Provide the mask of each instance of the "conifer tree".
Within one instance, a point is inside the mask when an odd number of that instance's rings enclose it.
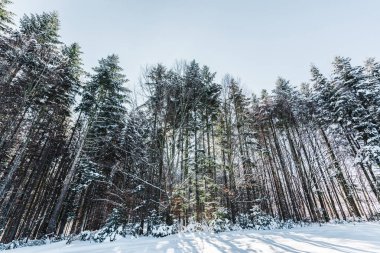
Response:
[[[122,68],[118,65],[119,61],[117,55],[111,55],[106,58],[99,61],[99,66],[94,68],[95,73],[91,78],[85,89],[85,94],[80,108],[83,108],[85,114],[88,118],[88,123],[84,138],[83,149],[76,152],[81,152],[79,163],[78,173],[80,185],[91,190],[91,195],[87,194],[85,197],[91,203],[98,203],[98,206],[90,208],[97,214],[91,217],[93,223],[89,223],[89,227],[98,226],[108,217],[103,209],[108,207],[106,200],[107,183],[111,183],[118,163],[122,156],[120,149],[122,145],[123,141],[122,137],[125,124],[125,116],[126,110],[125,105],[128,101],[128,94],[129,90],[124,86],[127,80],[121,72]],[[87,212],[90,210],[86,209],[82,212]]]
[[[9,0],[0,0],[0,31],[3,32],[7,29],[9,29],[9,24],[13,24],[13,18],[14,14],[6,9],[7,5],[11,4],[12,2]]]

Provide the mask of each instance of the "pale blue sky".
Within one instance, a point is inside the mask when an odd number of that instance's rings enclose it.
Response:
[[[59,12],[61,23],[61,36],[65,43],[78,42],[82,48],[85,67],[89,69],[97,64],[97,60],[112,53],[118,54],[121,60],[121,64],[132,84],[136,83],[144,66],[160,62],[170,67],[178,60],[188,60],[195,59],[202,64],[209,65],[213,71],[218,72],[218,82],[225,73],[240,77],[246,92],[258,92],[264,88],[271,90],[278,76],[287,77],[295,86],[310,79],[309,71],[311,62],[317,65],[324,73],[328,73],[334,56],[339,55],[352,57],[354,64],[360,64],[368,57],[380,58],[380,1],[375,0],[202,0],[14,0],[11,10],[20,18],[24,13],[38,13],[55,10]]]

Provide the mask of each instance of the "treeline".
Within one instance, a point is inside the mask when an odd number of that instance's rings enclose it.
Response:
[[[6,11],[7,0],[0,0],[0,234],[2,243],[22,238],[38,238],[47,234],[78,233],[84,230],[95,230],[110,222],[119,224],[138,223],[149,230],[152,216],[168,224],[175,222],[185,225],[192,220],[206,222],[222,216],[236,223],[240,214],[249,213],[253,207],[284,220],[323,222],[333,219],[363,218],[372,219],[379,215],[380,187],[380,64],[373,59],[368,59],[363,66],[353,66],[348,58],[338,57],[333,61],[331,77],[324,77],[316,67],[311,67],[311,80],[297,88],[284,79],[279,78],[273,91],[250,96],[243,93],[238,80],[228,75],[219,84],[215,79],[215,72],[193,61],[170,69],[160,64],[150,67],[143,74],[144,103],[137,105],[132,100],[116,55],[112,55],[100,60],[91,73],[86,73],[82,68],[80,47],[76,44],[66,45],[60,41],[58,16],[55,12],[26,16],[21,19],[18,30],[11,28],[12,14]]]

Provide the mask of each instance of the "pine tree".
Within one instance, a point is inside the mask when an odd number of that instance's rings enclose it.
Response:
[[[82,154],[78,164],[79,168],[78,172],[80,176],[80,184],[86,188],[90,187],[92,192],[92,196],[87,195],[86,198],[95,203],[99,202],[99,206],[93,208],[96,215],[91,217],[92,221],[89,226],[99,226],[107,218],[104,208],[108,208],[107,203],[104,203],[103,199],[107,199],[106,193],[107,189],[107,184],[112,182],[115,170],[118,165],[117,161],[121,159],[122,154],[120,150],[123,141],[122,137],[125,124],[125,116],[126,110],[125,105],[128,101],[128,89],[124,87],[127,80],[121,72],[122,68],[118,65],[119,61],[117,55],[112,55],[99,61],[99,66],[94,68],[94,74],[86,87],[86,93],[80,106],[88,118],[88,124],[84,141]]]
[[[12,3],[10,0],[0,0],[0,31],[2,32],[8,29],[9,29],[9,24],[13,24],[13,18],[14,14],[6,9],[6,6]]]

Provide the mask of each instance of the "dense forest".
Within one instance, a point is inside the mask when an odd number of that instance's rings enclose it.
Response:
[[[353,66],[349,58],[337,57],[333,60],[330,76],[324,76],[316,66],[312,66],[310,80],[296,87],[279,77],[273,91],[262,90],[261,94],[251,96],[243,92],[238,79],[227,74],[219,83],[212,69],[195,61],[178,64],[172,69],[160,64],[148,67],[142,74],[141,89],[144,95],[141,103],[137,103],[128,87],[129,83],[115,54],[105,57],[89,73],[84,70],[81,61],[81,50],[78,44],[66,45],[60,40],[58,15],[54,12],[23,16],[17,26],[7,7],[9,0],[0,0],[0,238],[3,243],[22,238],[36,239],[48,234],[76,234],[82,231],[99,229],[110,221],[119,224],[133,223],[149,227],[151,218],[167,224],[177,223],[185,226],[190,222],[207,222],[221,216],[236,224],[242,215],[254,209],[282,220],[325,222],[335,219],[374,219],[380,214],[380,63],[371,58],[366,60],[362,66]]]

